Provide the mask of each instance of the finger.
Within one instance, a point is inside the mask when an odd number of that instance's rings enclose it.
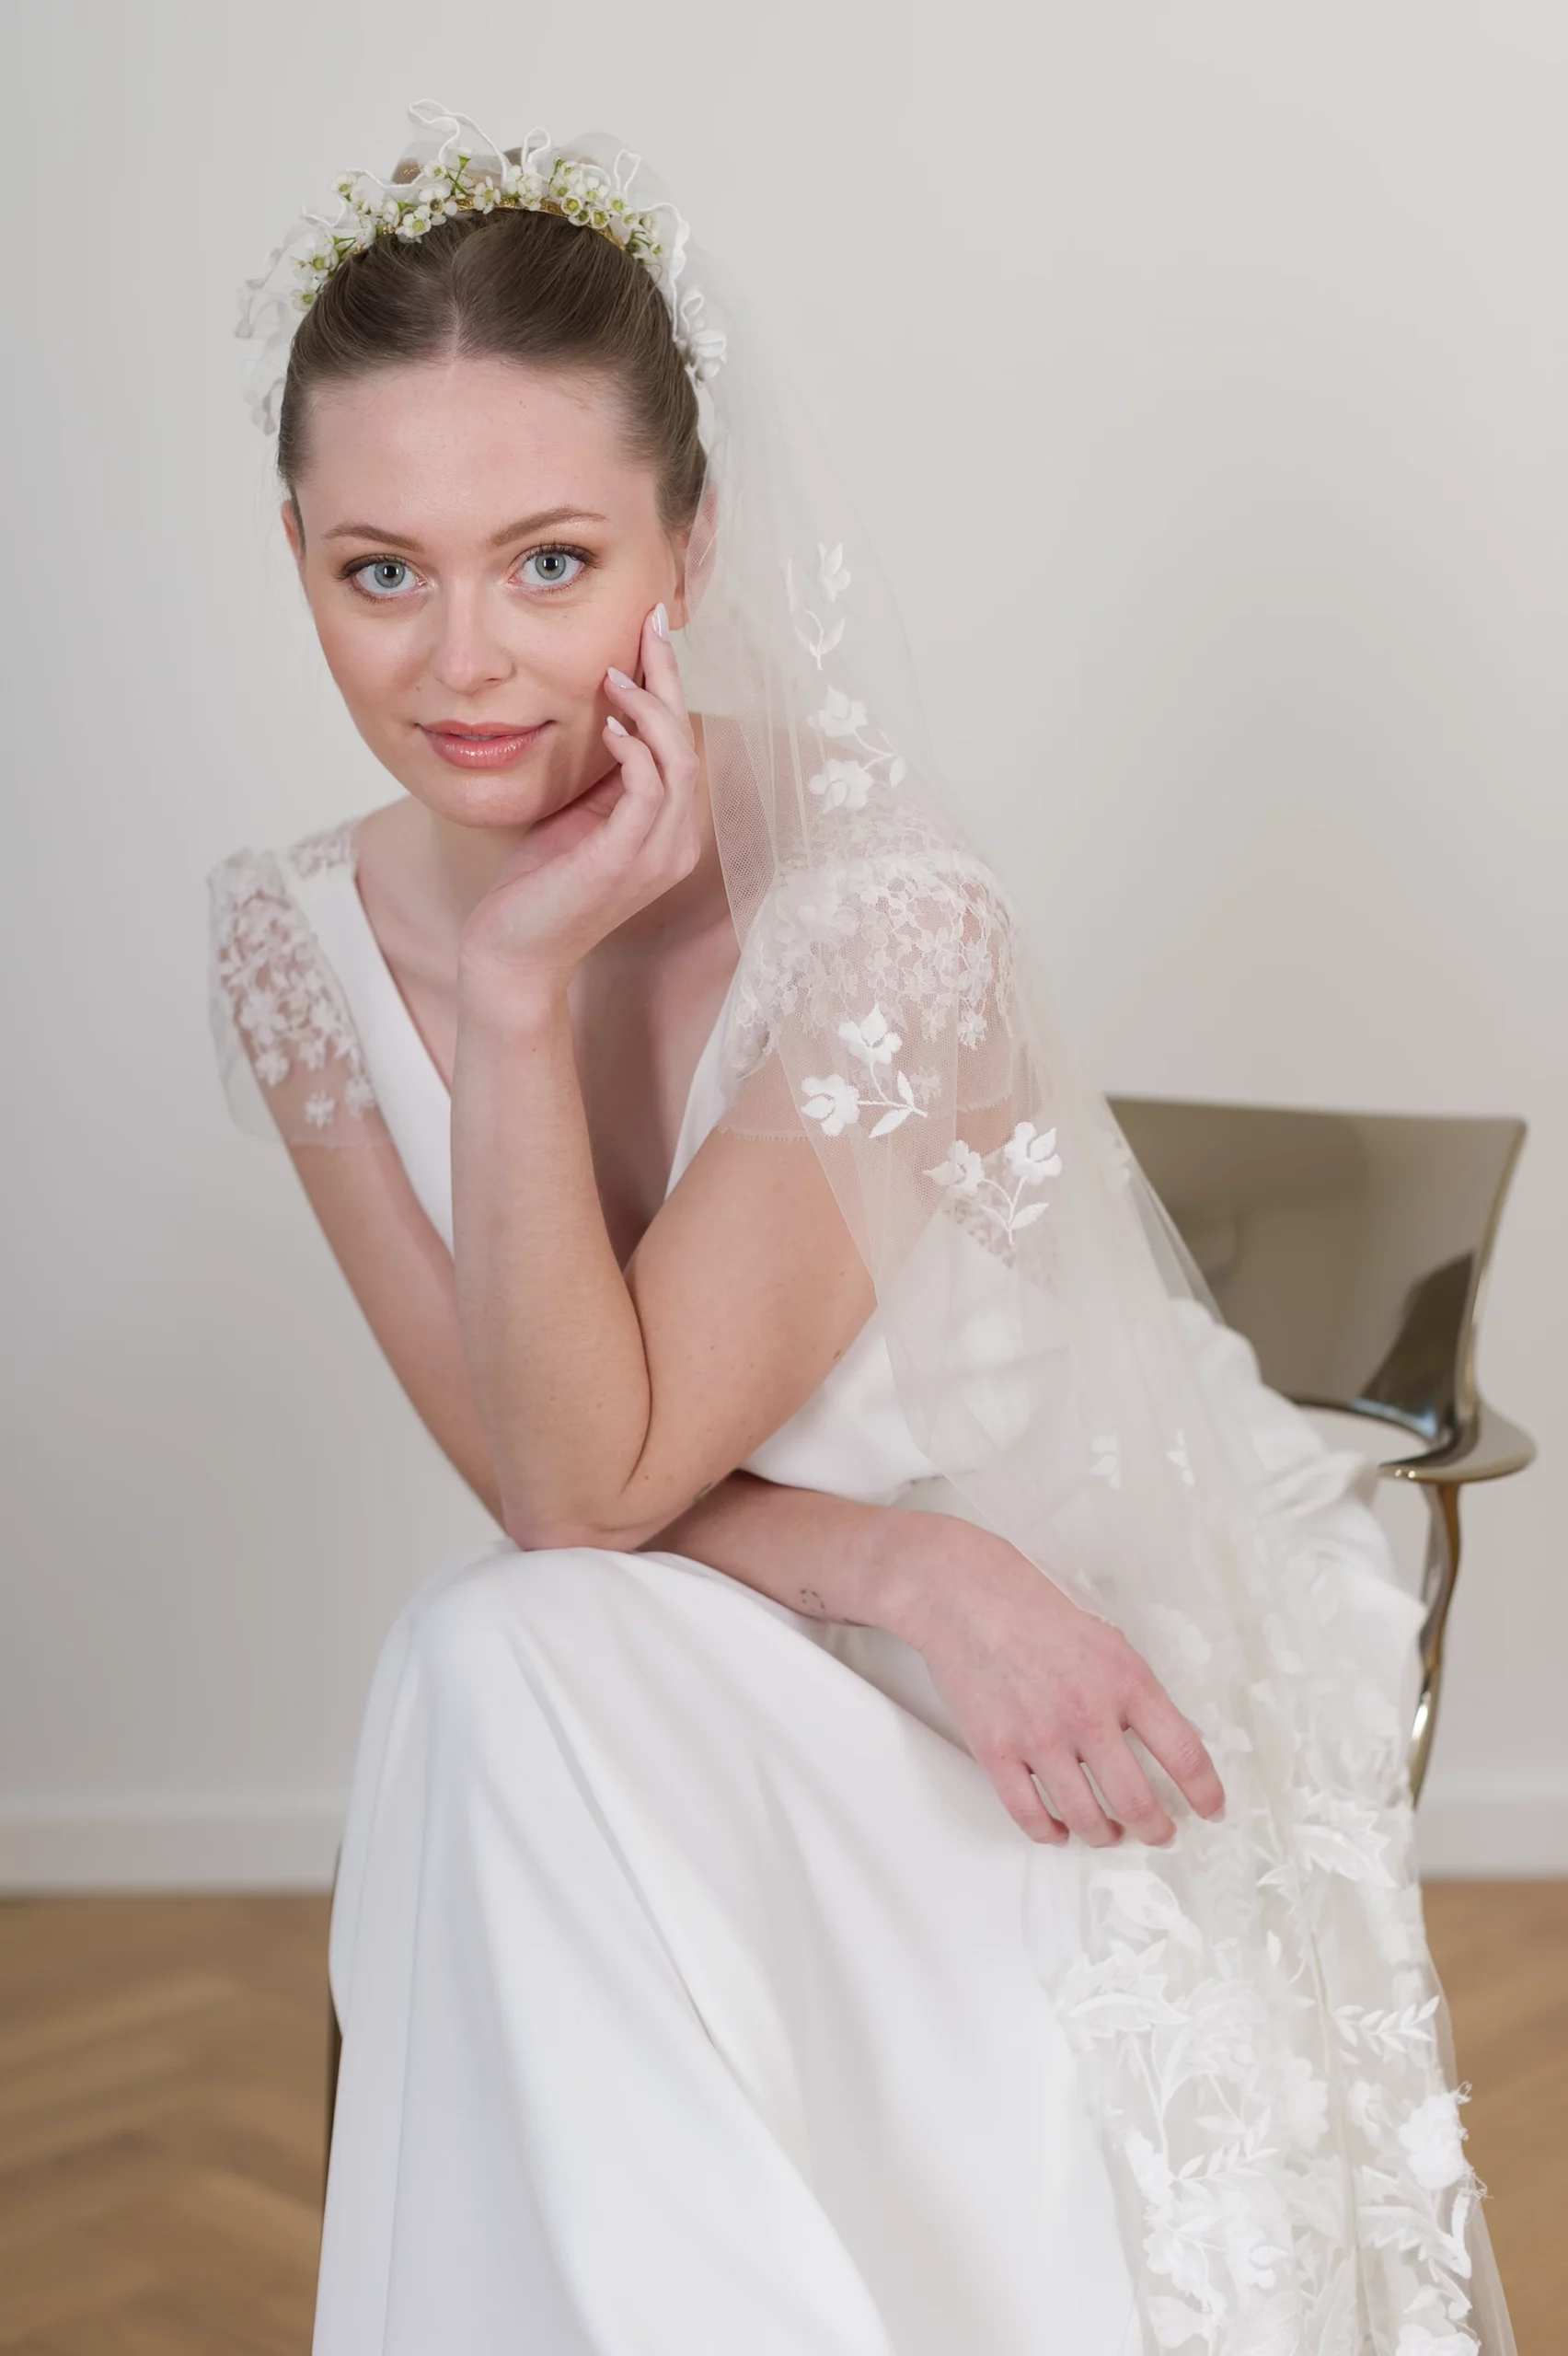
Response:
[[[650,798],[651,814],[640,829],[628,819],[611,839],[611,845],[635,845],[636,854],[654,883],[663,875],[665,887],[690,872],[701,853],[692,792],[670,782],[652,747],[628,732],[613,714],[605,722],[605,741],[620,764],[623,778]]]
[[[588,855],[608,860],[612,864],[632,858],[647,842],[663,809],[664,795],[663,780],[650,748],[616,722],[613,716],[605,722],[605,744],[618,764],[623,791],[601,826],[587,841]]]
[[[1164,1846],[1174,1837],[1176,1826],[1160,1801],[1120,1728],[1086,1750],[1084,1762],[1111,1818],[1149,1845]]]
[[[646,617],[641,634],[642,683],[689,732],[691,724],[680,667],[669,632],[667,613],[662,600]]]
[[[1033,1841],[1049,1845],[1063,1845],[1069,1838],[1067,1828],[1049,1812],[1023,1761],[1013,1758],[992,1761],[986,1767],[998,1795],[1012,1819]]]
[[[1032,1772],[1043,1789],[1047,1804],[1057,1818],[1095,1847],[1110,1847],[1123,1838],[1121,1826],[1108,1818],[1078,1758],[1058,1751],[1032,1762]]]
[[[691,725],[682,699],[676,710],[650,685],[641,686],[613,665],[605,673],[606,695],[622,719],[632,722],[640,737],[654,750],[671,790],[681,799],[687,797],[696,780],[698,761]]]
[[[1197,1813],[1209,1818],[1224,1813],[1224,1787],[1199,1732],[1154,1681],[1127,1712],[1127,1724],[1167,1773]]]

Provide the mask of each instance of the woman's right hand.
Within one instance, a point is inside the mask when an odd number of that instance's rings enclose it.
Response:
[[[1223,1813],[1224,1789],[1203,1739],[1129,1642],[1107,1622],[1077,1605],[1011,1543],[956,1516],[894,1510],[881,1623],[921,1652],[938,1691],[1015,1822],[1036,1842],[1061,1843],[1074,1831],[1094,1846],[1113,1846],[1128,1830],[1151,1846],[1169,1843],[1176,1830],[1127,1738],[1136,1734],[1200,1816]]]

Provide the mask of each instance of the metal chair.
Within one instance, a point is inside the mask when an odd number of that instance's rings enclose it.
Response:
[[[1410,1742],[1411,1789],[1418,1797],[1430,1755],[1442,1670],[1444,1637],[1460,1558],[1459,1496],[1464,1485],[1521,1471],[1536,1453],[1531,1438],[1489,1408],[1477,1389],[1473,1361],[1490,1255],[1526,1129],[1521,1120],[1344,1113],[1113,1097],[1111,1110],[1209,1286],[1224,1320],[1254,1345],[1263,1380],[1299,1405],[1356,1416],[1415,1441],[1414,1450],[1380,1465],[1382,1477],[1419,1484],[1430,1513],[1424,1576],[1423,1681]]]
[[[1465,1484],[1521,1471],[1534,1457],[1534,1441],[1487,1406],[1476,1388],[1473,1361],[1487,1268],[1506,1191],[1526,1132],[1520,1120],[1363,1114],[1114,1097],[1111,1109],[1210,1288],[1224,1319],[1254,1345],[1264,1380],[1303,1407],[1330,1409],[1368,1419],[1415,1440],[1417,1451],[1381,1466],[1383,1476],[1420,1484],[1431,1515],[1424,1576],[1423,1682],[1410,1744],[1411,1788],[1419,1795],[1431,1749],[1447,1622],[1459,1564],[1459,1493]],[[329,2002],[327,2120],[329,2151],[341,2046],[340,2027]]]

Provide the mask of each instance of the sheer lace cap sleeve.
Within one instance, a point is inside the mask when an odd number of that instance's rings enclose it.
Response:
[[[291,1144],[369,1144],[389,1138],[367,1069],[363,1048],[342,987],[312,927],[303,899],[310,879],[344,868],[352,883],[353,821],[309,835],[282,851],[238,849],[209,870],[208,1011],[221,1080],[233,1119],[248,1134]]]

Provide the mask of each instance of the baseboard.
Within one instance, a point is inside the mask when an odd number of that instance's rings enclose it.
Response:
[[[0,1803],[0,1891],[6,1894],[168,1889],[326,1889],[330,1884],[342,1822],[341,1796],[240,1796],[195,1802],[168,1796]],[[1418,1849],[1424,1877],[1462,1879],[1568,1877],[1568,1784],[1476,1781],[1430,1785],[1418,1811]]]
[[[0,1803],[0,1891],[8,1894],[194,1889],[316,1890],[329,1888],[341,1831],[342,1796],[240,1795],[217,1798],[153,1796]]]

